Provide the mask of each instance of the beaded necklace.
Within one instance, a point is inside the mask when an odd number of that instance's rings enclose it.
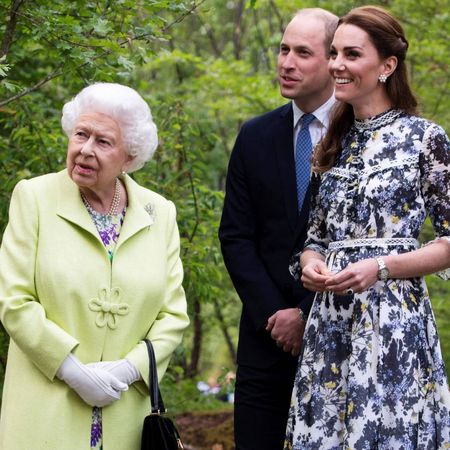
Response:
[[[115,189],[111,204],[109,209],[107,213],[106,214],[111,216],[112,215],[116,215],[119,213],[119,209],[121,198],[121,189],[120,182],[118,178],[116,178]],[[83,202],[87,208],[92,210],[95,211],[95,210],[89,202],[85,196],[83,192],[80,191],[81,197],[83,201]]]

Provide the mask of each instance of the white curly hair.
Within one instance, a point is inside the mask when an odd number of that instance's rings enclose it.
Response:
[[[85,88],[72,99],[64,105],[61,121],[62,127],[66,135],[70,137],[81,114],[92,112],[104,113],[117,121],[120,127],[125,145],[125,151],[134,158],[126,172],[132,172],[141,168],[145,163],[151,159],[158,145],[157,127],[152,119],[150,108],[140,95],[132,88],[117,83],[95,83]]]

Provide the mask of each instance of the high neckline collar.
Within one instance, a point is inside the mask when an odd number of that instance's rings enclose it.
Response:
[[[393,122],[398,117],[402,114],[401,110],[390,109],[375,116],[365,119],[354,119],[354,126],[358,131],[373,130],[387,125]]]

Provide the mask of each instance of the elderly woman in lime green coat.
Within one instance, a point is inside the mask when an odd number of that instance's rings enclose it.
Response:
[[[139,450],[143,419],[148,413],[148,358],[144,338],[151,339],[155,350],[159,378],[163,375],[188,323],[185,295],[182,286],[183,271],[179,255],[179,237],[173,203],[134,182],[126,173],[141,167],[152,156],[157,144],[156,130],[148,106],[134,90],[121,85],[101,83],[87,87],[64,107],[63,127],[70,138],[66,170],[19,182],[12,194],[9,223],[4,233],[0,255],[0,319],[11,338],[4,385],[0,427],[0,449],[5,450],[79,450],[97,448],[108,450]]]

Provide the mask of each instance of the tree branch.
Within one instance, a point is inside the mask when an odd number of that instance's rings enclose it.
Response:
[[[278,26],[281,33],[282,35],[284,32],[284,24],[283,19],[278,9],[278,8],[273,0],[270,0],[270,5],[273,11],[278,20]]]
[[[4,100],[0,101],[0,107],[15,101],[36,90],[51,80],[74,70],[78,70],[88,64],[86,62],[66,71],[62,71],[61,68],[63,64],[59,65],[56,69],[34,85],[21,91],[17,94]],[[187,11],[168,25],[162,29],[164,33],[174,25],[174,24],[179,23],[201,5],[206,0],[201,0],[200,2],[196,3]],[[149,33],[145,33],[125,39],[119,43],[120,48],[130,44],[130,42],[146,38],[152,35]],[[111,54],[112,50],[106,50],[92,59],[89,63],[98,59],[102,58]],[[22,3],[25,0],[16,0],[16,2]]]
[[[201,25],[205,28],[207,37],[209,38],[214,55],[216,58],[220,58],[222,56],[222,52],[219,47],[218,43],[213,30],[209,25],[209,24],[205,23],[201,17],[197,15],[197,18]]]
[[[195,11],[198,7],[202,5],[206,0],[201,0],[197,3],[195,2],[192,7],[183,14],[176,19],[161,30],[164,32],[164,33],[175,24],[181,22],[186,17]]]
[[[0,101],[0,107],[1,107],[26,95],[33,91],[38,89],[49,81],[61,75],[65,72],[61,71],[62,66],[58,66],[53,72],[49,74],[44,78],[34,85],[7,99]]]
[[[254,9],[253,12],[253,19],[254,25],[256,29],[256,34],[260,45],[262,58],[265,64],[266,68],[266,69],[271,70],[271,63],[267,55],[266,50],[267,52],[267,47],[259,22],[258,14],[256,9]]]
[[[13,36],[17,22],[18,16],[18,11],[21,6],[25,0],[14,0],[11,5],[10,13],[9,17],[9,21],[7,24],[5,32],[0,49],[0,58],[6,55],[9,51],[13,38]]]

